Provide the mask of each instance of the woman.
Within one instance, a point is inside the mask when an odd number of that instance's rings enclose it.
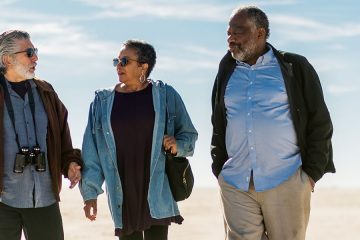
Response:
[[[101,187],[105,180],[109,206],[115,226],[115,234],[122,240],[134,239],[157,240],[167,239],[169,225],[173,222],[180,224],[183,219],[180,215],[177,205],[172,196],[165,170],[165,149],[178,156],[189,156],[193,154],[197,134],[179,94],[171,86],[165,86],[161,81],[155,82],[148,79],[156,61],[156,54],[154,48],[149,44],[142,41],[130,40],[124,43],[118,57],[114,61],[119,79],[119,83],[111,89],[97,91],[95,98],[90,107],[89,118],[83,141],[83,156],[84,162],[83,175],[80,189],[85,202],[85,216],[91,220],[96,220],[97,205],[96,200],[98,195],[104,192]],[[166,92],[174,95],[176,116],[166,117]],[[166,118],[169,125],[174,126],[175,136],[164,135],[165,123]]]

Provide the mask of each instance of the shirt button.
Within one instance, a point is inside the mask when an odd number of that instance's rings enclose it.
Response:
[[[253,98],[249,97],[248,99],[251,100]]]
[[[255,147],[250,147],[251,150],[255,149],[253,148]]]
[[[109,135],[109,132],[106,132],[107,135]]]
[[[253,131],[251,130],[247,131],[250,133]]]
[[[247,113],[248,116],[250,116],[250,113]]]

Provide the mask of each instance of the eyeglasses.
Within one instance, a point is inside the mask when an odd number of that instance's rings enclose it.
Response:
[[[28,58],[34,57],[33,56],[38,54],[38,49],[36,48],[29,48],[23,51],[19,51],[12,54],[16,54],[25,52]]]
[[[139,61],[137,60],[126,57],[121,57],[123,58],[118,59],[120,58],[114,58],[113,61],[113,66],[115,67],[119,64],[121,65],[119,66],[126,67],[124,66],[128,65],[129,61],[135,61],[139,63]]]

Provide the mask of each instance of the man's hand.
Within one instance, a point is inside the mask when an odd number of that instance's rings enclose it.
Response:
[[[89,220],[94,221],[96,220],[97,210],[97,199],[91,199],[86,201],[85,200],[85,205],[83,209],[84,209],[85,214],[86,218],[91,219]]]
[[[75,187],[77,183],[81,180],[81,166],[80,166],[75,162],[71,162],[69,166],[68,173],[68,177],[71,183],[70,186],[71,189]]]

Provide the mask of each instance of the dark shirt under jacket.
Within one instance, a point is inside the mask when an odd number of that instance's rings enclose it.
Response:
[[[14,90],[24,101],[25,97],[25,96],[27,92],[27,88],[28,80],[24,81],[18,82],[9,82],[11,81],[7,82],[11,85],[12,90]]]
[[[154,225],[170,225],[171,222],[181,222],[180,216],[173,217],[162,219],[155,219],[151,217],[147,199],[150,177],[150,168],[151,152],[155,114],[153,106],[152,91],[152,86],[151,84],[139,92],[125,93],[116,92],[111,115],[111,124],[114,135],[117,153],[117,160],[119,173],[121,180],[124,195],[123,202],[123,229],[116,229],[115,234],[118,236],[128,235],[135,231],[142,231],[147,229]]]

